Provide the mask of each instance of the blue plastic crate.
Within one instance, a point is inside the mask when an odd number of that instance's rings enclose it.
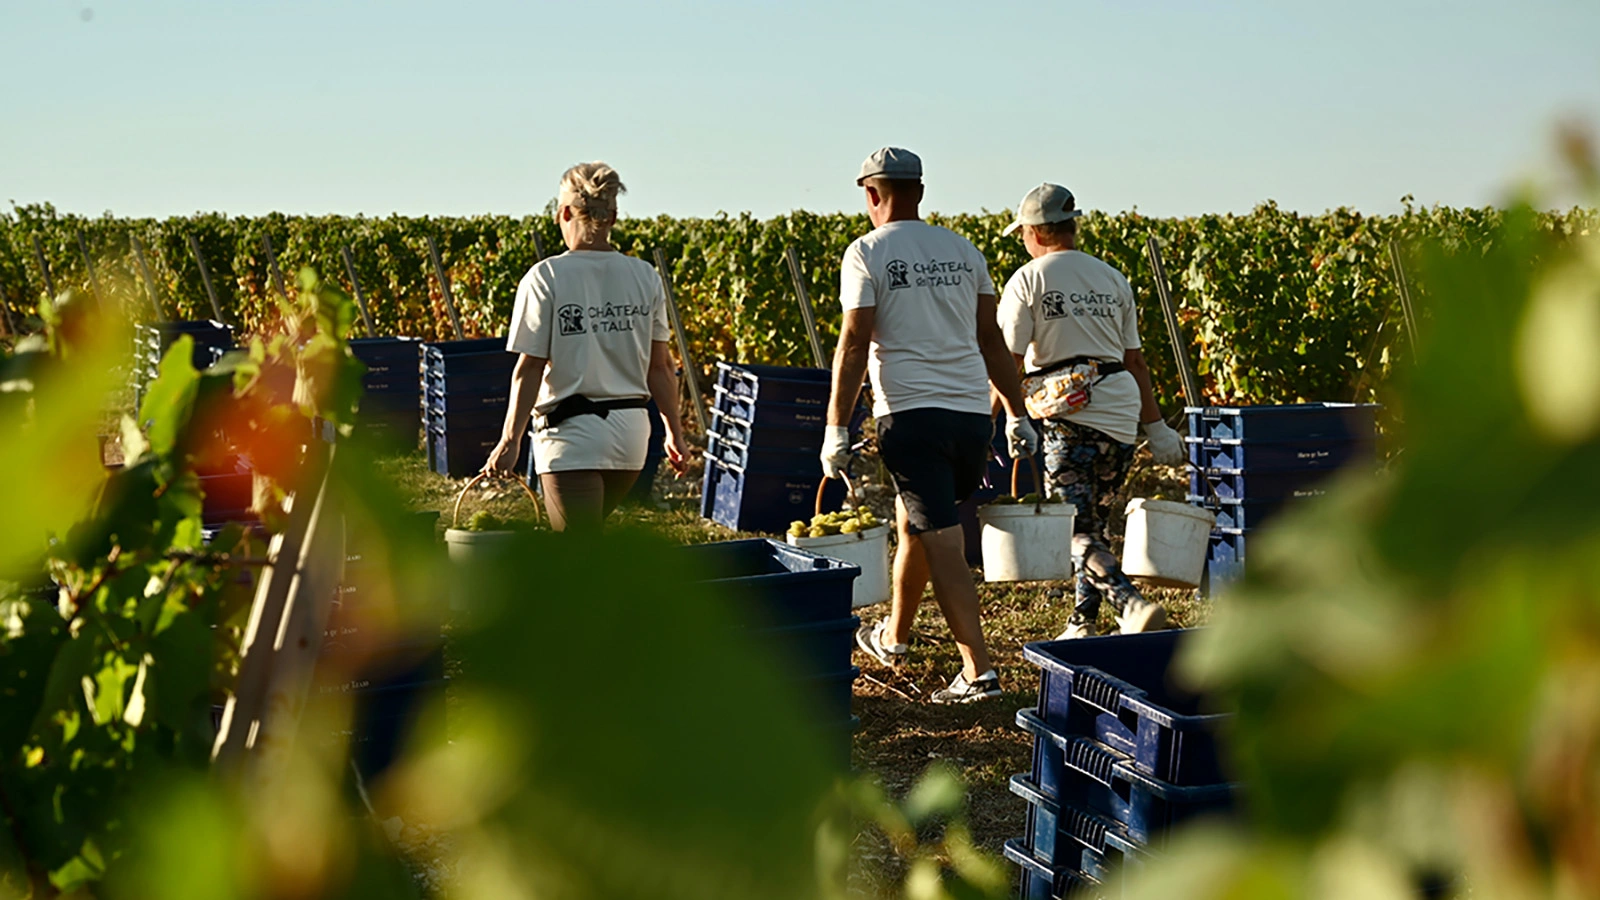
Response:
[[[796,678],[811,678],[839,672],[849,667],[854,647],[854,634],[860,623],[859,617],[851,615],[845,618],[771,628],[757,629],[751,632],[752,638],[771,648],[771,652],[784,660],[787,673]]]
[[[1032,643],[1025,645],[1024,657],[1042,670],[1036,714],[1041,721],[1065,735],[1089,737],[1130,756],[1144,774],[1177,785],[1209,784],[1222,780],[1214,734],[1227,715],[1202,712],[1200,698],[1168,682],[1168,672],[1176,647],[1187,631],[1171,630],[1148,633]]]
[[[349,343],[352,354],[366,366],[365,380],[379,379],[384,381],[409,379],[414,383],[417,379],[421,358],[422,343],[420,339],[408,337],[353,338]]]
[[[821,476],[820,447],[820,433],[817,449],[800,449],[752,448],[736,441],[713,433],[707,436],[707,445],[704,453],[706,460],[714,460],[755,474],[812,475]]]
[[[1204,497],[1220,502],[1250,500],[1286,501],[1304,499],[1323,495],[1327,492],[1324,483],[1334,471],[1322,469],[1265,470],[1211,469],[1200,470],[1189,468],[1189,495]]]
[[[1243,530],[1257,528],[1266,523],[1282,509],[1288,501],[1283,499],[1238,501],[1240,500],[1220,501],[1207,497],[1189,495],[1187,499],[1190,504],[1206,509],[1216,515],[1215,528]]]
[[[511,377],[515,368],[514,356],[509,364],[466,372],[446,372],[436,369],[425,369],[420,373],[419,382],[424,391],[441,398],[464,394],[480,395],[493,394],[508,397]]]
[[[718,361],[716,365],[718,370],[716,384],[731,394],[757,401],[764,405],[770,403],[791,404],[816,407],[826,407],[831,389],[831,371],[827,369],[734,364]]]
[[[498,443],[501,435],[501,428],[497,426],[492,429],[468,430],[449,429],[444,431],[433,429],[428,434],[429,461],[432,471],[454,478],[466,477],[478,473],[487,461],[489,454]],[[519,454],[518,468],[523,465],[522,454]],[[523,444],[523,455],[527,445]]]
[[[421,398],[426,406],[440,414],[458,411],[468,412],[488,408],[504,411],[509,403],[510,388],[509,376],[477,385],[454,385],[448,390],[431,386]]]
[[[422,360],[422,369],[433,375],[456,375],[489,371],[508,371],[517,364],[518,354],[505,350],[505,339],[473,339],[469,340],[429,343],[424,345]]]
[[[750,421],[713,409],[711,413],[711,433],[720,440],[724,440],[757,450],[773,449],[810,452],[815,457],[820,451],[824,434],[823,429],[763,426],[757,427]]]
[[[784,403],[771,401],[758,401],[754,397],[732,392],[722,384],[715,384],[713,388],[713,409],[767,427],[807,429],[822,430],[826,425],[826,402],[805,404]]]
[[[1033,858],[1054,867],[1068,867],[1104,881],[1106,876],[1106,855],[1108,836],[1117,832],[1116,823],[1087,810],[1058,803],[1045,795],[1028,775],[1015,775],[1008,782],[1011,792],[1030,803],[1024,842]]]
[[[1246,544],[1249,532],[1243,529],[1231,529],[1215,528],[1208,538],[1207,569],[1207,593],[1215,592],[1241,579],[1245,573],[1246,557]]]
[[[497,437],[503,428],[507,412],[507,406],[503,404],[499,408],[487,407],[446,413],[438,408],[430,408],[429,419],[435,430],[453,431],[457,430],[476,431],[494,430]]]
[[[1376,435],[1376,413],[1380,406],[1374,404],[1322,403],[1233,407],[1186,407],[1190,436],[1204,439],[1270,441],[1318,439],[1371,441]]]
[[[860,672],[859,667],[849,666],[842,670],[802,679],[796,682],[816,721],[827,723],[850,719],[854,683]]]
[[[746,472],[741,466],[725,464],[707,456],[702,487],[701,516],[737,531],[784,533],[793,520],[809,520],[814,513],[816,493],[823,480],[820,471],[804,475]],[[824,492],[823,508],[836,509],[843,503],[846,491],[843,481],[830,480]]]
[[[1316,470],[1335,469],[1351,463],[1375,461],[1374,446],[1370,440],[1329,440],[1321,439],[1272,442],[1209,439],[1185,437],[1189,461],[1202,469],[1267,470],[1311,469]]]
[[[1018,897],[1022,900],[1058,900],[1062,898],[1094,897],[1100,884],[1096,879],[1069,866],[1053,867],[1032,857],[1023,840],[1013,839],[1007,841],[1003,847],[1004,856],[1019,866],[1020,872]]]
[[[770,539],[750,539],[688,546],[680,548],[705,575],[705,581],[726,593],[751,626],[772,628],[836,622],[850,618],[853,584],[860,571],[857,565],[807,552]]]
[[[413,383],[410,391],[366,392],[360,400],[359,415],[384,414],[403,411],[409,411],[420,415],[422,405],[421,394]]]
[[[1234,804],[1235,786],[1226,782],[1180,786],[1148,776],[1136,766],[1133,757],[1110,748],[1092,738],[1069,734],[1050,726],[1028,709],[1017,713],[1017,724],[1034,735],[1033,779],[1040,793],[1063,806],[1081,807],[1110,819],[1123,829],[1131,840],[1143,845],[1158,845],[1171,825],[1193,817],[1229,811]]]

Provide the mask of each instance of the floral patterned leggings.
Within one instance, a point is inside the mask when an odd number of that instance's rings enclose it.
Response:
[[[1075,613],[1093,621],[1098,615],[1102,599],[1108,600],[1120,613],[1129,599],[1142,599],[1142,595],[1122,571],[1118,560],[1110,551],[1106,530],[1119,492],[1127,476],[1136,446],[1119,442],[1099,430],[1067,421],[1043,420],[1042,447],[1049,493],[1077,506],[1072,553],[1076,572]]]

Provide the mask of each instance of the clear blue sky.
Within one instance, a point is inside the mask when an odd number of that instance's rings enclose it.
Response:
[[[509,0],[0,0],[4,90],[0,92],[0,201],[50,202],[69,212],[164,215],[198,210],[430,214],[539,211],[566,165],[591,158],[612,162],[629,185],[624,215],[857,210],[861,201],[852,179],[862,157],[882,144],[904,145],[924,156],[930,209],[950,212],[1008,208],[1041,179],[1067,183],[1084,207],[1172,214],[1246,210],[1266,198],[1310,213],[1343,204],[1372,212],[1394,211],[1408,192],[1424,203],[1483,204],[1502,198],[1509,184],[1548,168],[1552,124],[1566,115],[1600,126],[1600,4],[1597,0],[1241,2],[877,2],[561,3]]]

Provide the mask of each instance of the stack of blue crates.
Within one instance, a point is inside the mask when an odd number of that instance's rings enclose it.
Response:
[[[1248,536],[1287,504],[1325,492],[1320,483],[1340,468],[1350,465],[1375,465],[1377,404],[1308,403],[1295,405],[1188,408],[1189,502],[1210,509],[1217,517],[1207,556],[1208,588],[1214,592],[1243,576]]]
[[[504,338],[489,338],[424,344],[422,360],[422,412],[429,466],[435,472],[459,479],[479,471],[500,439],[508,405],[511,375],[518,355],[506,351]]]
[[[848,764],[850,735],[858,722],[851,712],[853,683],[860,670],[851,664],[853,635],[861,620],[851,613],[854,581],[861,569],[854,564],[804,551],[774,540],[752,539],[683,547],[696,565],[711,576],[709,581],[730,596],[746,617],[743,623],[749,638],[761,644],[784,666],[790,681],[798,686],[837,762]]]
[[[195,320],[141,324],[135,327],[133,368],[129,379],[137,400],[141,400],[146,387],[159,373],[159,363],[169,348],[181,337],[186,335],[194,339],[191,360],[195,368],[202,371],[214,364],[227,352],[235,347],[231,326],[213,320]]]
[[[706,450],[701,515],[731,529],[755,532],[784,532],[791,521],[812,518],[818,486],[823,479],[819,458],[832,379],[829,370],[718,363],[711,426]],[[843,483],[833,483],[823,501],[827,509],[837,509],[845,496]]]
[[[396,583],[385,593],[392,603],[409,605],[408,614],[396,617],[395,610],[372,605],[372,587],[383,574],[375,571],[364,534],[352,534],[347,549],[344,576],[326,624],[322,654],[324,663],[334,663],[349,679],[336,682],[320,681],[318,689],[322,696],[348,695],[352,706],[349,733],[337,736],[348,741],[352,758],[363,775],[370,778],[387,768],[398,755],[406,731],[428,698],[440,695],[446,684],[443,650],[442,619],[424,627],[422,612],[435,610],[422,598],[406,596],[419,586]],[[430,544],[438,513],[419,513],[399,525],[422,532]],[[405,635],[397,641],[390,635],[396,619],[407,622]],[[375,641],[370,631],[377,625],[381,637]]]
[[[1225,814],[1234,806],[1235,790],[1220,771],[1215,732],[1227,716],[1202,712],[1199,699],[1168,684],[1168,669],[1182,630],[1028,644],[1024,656],[1042,669],[1038,706],[1018,712],[1017,723],[1034,737],[1031,772],[1012,777],[1010,789],[1029,803],[1024,836],[1007,842],[1003,852],[1021,868],[1019,896],[1025,900],[1051,900],[1085,890],[1113,896],[1119,892],[1106,882],[1162,850],[1169,826],[1195,816]]]
[[[355,425],[357,430],[385,444],[413,449],[417,446],[422,418],[422,382],[419,371],[422,343],[419,339],[406,337],[351,339],[350,350],[367,368],[362,380],[364,391]]]

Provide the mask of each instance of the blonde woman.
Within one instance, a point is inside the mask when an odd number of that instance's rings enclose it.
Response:
[[[530,416],[534,419],[533,457],[552,524],[557,530],[598,528],[634,483],[644,465],[650,430],[646,405],[654,398],[666,427],[665,457],[677,475],[685,469],[676,369],[668,350],[670,335],[662,283],[651,265],[618,252],[609,239],[617,214],[617,196],[626,189],[615,170],[602,162],[575,165],[562,176],[555,217],[568,251],[537,263],[519,283],[506,349],[521,355],[512,374],[508,411],[500,442],[488,457],[485,472],[512,473]]]

